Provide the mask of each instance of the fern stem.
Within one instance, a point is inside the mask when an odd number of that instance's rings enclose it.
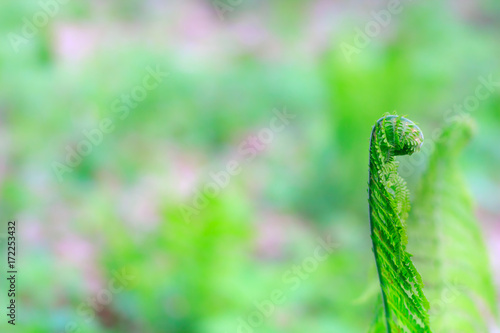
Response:
[[[379,265],[378,250],[377,245],[372,236],[375,232],[374,225],[372,218],[372,207],[371,200],[369,200],[369,210],[370,230],[374,255],[376,264],[377,272],[381,289],[384,310],[384,314],[387,331],[387,333],[391,333],[390,322],[390,313],[387,298],[384,289],[383,284],[384,284],[382,276],[381,269]],[[369,171],[369,199],[372,197],[373,180],[371,171],[373,167],[373,161],[371,157],[371,152],[374,147],[372,147],[373,143],[373,138],[375,134],[376,136],[377,125],[374,125],[372,131],[370,141]]]

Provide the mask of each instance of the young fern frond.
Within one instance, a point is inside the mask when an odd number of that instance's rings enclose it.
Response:
[[[474,215],[473,204],[463,180],[458,163],[460,153],[472,135],[472,125],[468,120],[451,124],[445,129],[441,137],[436,143],[434,152],[430,159],[429,166],[424,176],[415,201],[416,208],[412,214],[410,227],[415,264],[419,269],[426,284],[426,295],[431,302],[430,315],[431,326],[435,332],[451,333],[455,332],[466,333],[488,332],[488,319],[495,318],[497,313],[496,294],[490,269],[487,251],[479,226]]]
[[[423,283],[406,250],[408,240],[405,222],[409,212],[409,192],[405,182],[397,173],[399,163],[395,160],[395,156],[402,155],[411,155],[419,150],[423,142],[423,133],[412,121],[399,116],[389,115],[380,119],[373,128],[371,137],[369,163],[369,201],[371,236],[382,294],[384,320],[377,320],[377,327],[385,327],[386,332],[430,332],[428,314],[429,305],[423,291]]]

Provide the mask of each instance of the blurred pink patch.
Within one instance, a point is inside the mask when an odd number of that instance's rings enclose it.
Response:
[[[21,235],[22,240],[31,246],[40,245],[44,238],[44,234],[42,224],[39,219],[25,215],[22,215],[18,220],[21,224],[19,231]]]
[[[288,233],[287,232],[290,226],[290,222],[289,217],[272,213],[268,213],[262,217],[263,223],[260,223],[257,227],[256,251],[258,256],[265,259],[278,259],[282,257],[287,240]]]
[[[67,24],[60,24],[55,30],[55,53],[60,60],[65,63],[79,63],[87,58],[94,52],[97,47],[98,41],[98,36],[102,35],[102,30],[95,26]]]
[[[190,199],[194,191],[196,191],[196,187],[199,183],[201,176],[205,174],[202,166],[207,162],[201,160],[203,159],[195,154],[187,155],[175,150],[174,148],[169,148],[169,155],[167,158],[168,165],[166,167],[171,168],[171,172],[169,172],[169,178],[166,182],[168,185],[168,194],[177,196],[180,199]]]
[[[58,256],[64,261],[73,265],[77,267],[85,266],[89,264],[93,261],[94,255],[94,251],[92,245],[84,239],[79,237],[75,235],[68,235],[67,237],[58,242],[55,249]]]
[[[482,226],[484,236],[485,236],[489,252],[492,268],[496,286],[500,289],[500,216],[494,214],[486,210],[479,210],[477,214]]]

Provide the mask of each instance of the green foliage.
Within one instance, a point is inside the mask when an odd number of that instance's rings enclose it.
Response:
[[[459,154],[472,135],[473,127],[470,121],[454,122],[445,129],[435,146],[435,150],[430,160],[429,168],[424,176],[415,202],[416,208],[410,220],[410,228],[415,263],[421,273],[426,286],[426,295],[430,301],[430,320],[434,332],[488,332],[488,319],[497,315],[496,296],[489,265],[487,251],[474,212],[473,204],[463,179],[458,163]]]
[[[0,27],[5,38],[0,39],[0,210],[3,221],[17,217],[23,227],[20,242],[22,273],[19,277],[20,324],[23,332],[62,332],[65,325],[75,319],[84,333],[137,332],[204,333],[238,331],[238,317],[246,318],[257,310],[253,302],[267,299],[274,288],[283,289],[282,274],[311,254],[318,234],[330,233],[340,238],[341,246],[295,291],[286,294],[287,299],[254,332],[323,333],[356,333],[365,331],[374,314],[371,302],[353,303],[366,287],[371,269],[375,272],[366,225],[366,177],[366,153],[370,141],[361,139],[383,112],[399,109],[420,120],[425,128],[463,114],[450,109],[475,91],[478,75],[500,77],[498,32],[500,1],[488,6],[483,2],[467,3],[474,16],[443,2],[409,3],[385,30],[349,60],[340,49],[341,42],[353,43],[357,29],[364,29],[367,18],[350,9],[351,1],[330,3],[283,1],[242,4],[221,23],[208,0],[202,9],[195,3],[168,2],[124,0],[69,2],[16,54],[9,43],[8,33],[22,33],[24,18],[31,19],[41,8],[38,1],[0,1]],[[269,125],[273,109],[285,107],[298,118],[275,138],[189,226],[176,213],[179,202],[188,204],[222,162],[226,163],[244,139]],[[499,191],[500,94],[496,92],[473,109],[482,131],[465,158],[476,189],[478,205],[498,221]],[[113,117],[112,102],[142,82],[146,67],[157,65],[172,75],[133,109],[127,119],[116,122],[116,128],[59,184],[50,163],[64,160],[67,146],[74,147],[102,118]],[[125,264],[137,272],[138,279],[105,307],[119,319],[110,326],[103,325],[97,315],[89,322],[77,310]],[[401,160],[400,172],[411,188],[424,164],[411,164],[413,175],[403,174],[403,167],[425,154]],[[0,332],[10,332],[5,321],[0,322]],[[155,12],[150,18],[144,16],[148,6]]]
[[[408,240],[405,223],[409,210],[409,191],[404,180],[397,174],[398,163],[394,157],[398,155],[411,155],[419,150],[423,142],[423,135],[419,128],[410,120],[397,116],[385,116],[379,120],[373,129],[370,148],[369,177],[369,195],[371,235],[381,288],[384,308],[385,324],[387,332],[430,332],[427,310],[429,306],[423,292],[423,283],[406,250]],[[378,319],[377,327],[382,327]]]

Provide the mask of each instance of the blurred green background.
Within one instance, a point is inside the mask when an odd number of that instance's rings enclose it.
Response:
[[[2,310],[1,332],[169,332],[173,333],[288,332],[366,332],[373,318],[378,287],[369,233],[367,198],[368,149],[371,127],[383,114],[395,111],[419,123],[427,138],[423,153],[401,159],[401,172],[414,193],[426,164],[435,131],[458,116],[471,116],[479,123],[476,136],[463,155],[462,166],[477,204],[477,214],[487,238],[494,271],[500,273],[500,21],[500,4],[496,1],[400,1],[401,13],[390,13],[384,1],[227,1],[142,1],[24,1],[2,0],[0,7],[0,211],[3,254],[8,220],[18,220],[18,310],[16,327],[10,327]],[[86,132],[98,129],[105,118],[114,126],[61,178],[54,165],[66,164],[68,149],[80,149]],[[147,89],[144,99],[120,111],[115,102],[140,87],[148,74],[147,67],[170,73],[153,89]],[[206,195],[205,186],[212,181],[210,174],[225,172],[227,163],[239,160],[240,169],[216,195]],[[277,111],[291,113],[294,118],[262,145]],[[131,279],[118,291],[110,290],[110,282],[124,269]],[[319,238],[332,240],[335,249],[318,259]],[[0,309],[8,304],[5,278],[0,279]],[[202,195],[204,207],[186,219],[186,211]],[[473,99],[480,88],[486,98]],[[481,80],[493,80],[490,91]],[[0,278],[6,265],[2,259]]]

